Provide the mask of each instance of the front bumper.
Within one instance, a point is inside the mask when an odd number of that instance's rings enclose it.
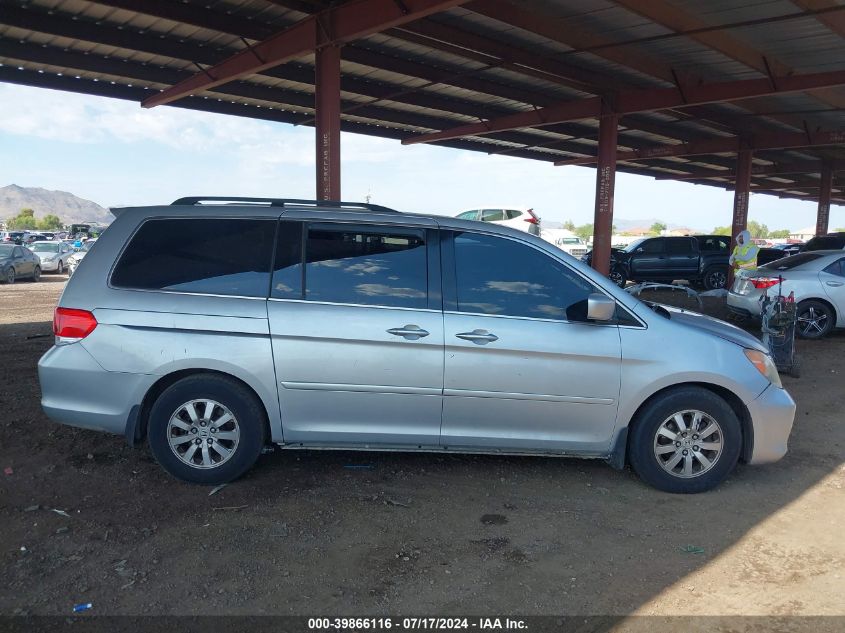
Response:
[[[753,429],[753,447],[749,464],[760,464],[771,463],[779,460],[786,454],[788,441],[795,417],[796,404],[786,390],[770,385],[759,397],[747,404]]]
[[[44,260],[40,260],[40,266],[43,272],[50,272],[57,271],[60,260],[56,259],[57,260],[48,261]]]
[[[38,364],[38,371],[42,394],[41,404],[46,415],[54,421],[72,426],[118,434],[124,434],[132,406],[141,402],[145,393],[155,380],[155,376],[117,372],[109,372],[102,368],[80,343],[55,346],[43,355]]]

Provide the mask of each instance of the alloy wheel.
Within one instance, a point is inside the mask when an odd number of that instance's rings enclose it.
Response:
[[[817,311],[814,306],[810,306],[808,310],[800,314],[797,318],[799,331],[803,336],[808,337],[816,336],[824,332],[827,326],[828,315],[820,311]]]
[[[240,427],[236,418],[228,408],[218,402],[208,399],[185,402],[171,415],[167,428],[167,439],[173,453],[184,463],[193,468],[204,469],[216,468],[226,462],[235,454],[240,438]]]
[[[684,478],[691,478],[699,476],[708,471],[715,465],[723,451],[723,432],[718,422],[705,412],[697,410],[684,410],[675,413],[664,420],[655,434],[653,446],[654,457],[664,470],[675,477]]]
[[[6,281],[8,284],[12,284],[15,282],[16,276],[15,270],[14,268],[10,266],[6,274]]]
[[[712,271],[708,276],[708,285],[713,289],[720,289],[725,287],[727,282],[727,276],[724,272],[720,271]]]

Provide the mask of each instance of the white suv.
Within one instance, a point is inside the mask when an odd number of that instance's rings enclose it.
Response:
[[[534,235],[540,236],[540,218],[534,214],[533,209],[529,208],[482,208],[463,212],[456,216],[458,219],[474,220],[478,220],[506,226],[527,232]]]

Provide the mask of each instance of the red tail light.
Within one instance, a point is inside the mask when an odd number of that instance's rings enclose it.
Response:
[[[531,217],[525,218],[524,217],[524,221],[528,222],[535,225],[539,224],[540,219],[534,214],[533,209],[528,209],[527,211],[530,216]]]
[[[59,307],[55,309],[53,324],[53,331],[56,336],[67,339],[82,339],[89,335],[97,326],[97,320],[90,311]]]
[[[751,279],[751,282],[755,288],[760,289],[767,289],[773,287],[780,283],[780,279],[776,278],[758,278],[754,279]]]

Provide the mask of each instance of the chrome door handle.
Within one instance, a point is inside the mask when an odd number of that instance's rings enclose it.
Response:
[[[482,329],[476,329],[471,332],[457,333],[456,337],[466,340],[468,340],[481,345],[498,340],[497,336]]]
[[[828,281],[824,283],[829,286],[836,287],[838,287],[843,286],[843,282],[840,282]]]
[[[392,328],[387,330],[388,333],[397,336],[401,336],[409,340],[416,340],[429,335],[429,332],[416,325],[409,324],[399,328]]]

